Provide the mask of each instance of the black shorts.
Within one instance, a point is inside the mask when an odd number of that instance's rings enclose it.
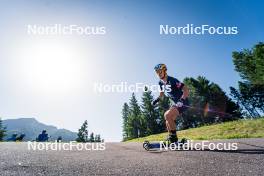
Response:
[[[189,103],[188,99],[185,99],[183,102],[183,106],[181,107],[177,107],[176,104],[178,102],[173,101],[175,100],[170,99],[170,107],[176,107],[180,114],[181,114],[189,108],[188,105],[189,107]]]

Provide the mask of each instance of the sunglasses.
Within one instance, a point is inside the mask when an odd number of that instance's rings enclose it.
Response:
[[[162,70],[160,69],[158,70],[156,70],[157,75],[158,74],[161,74],[162,72]]]

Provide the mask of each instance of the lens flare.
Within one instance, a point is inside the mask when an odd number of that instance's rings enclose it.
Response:
[[[207,116],[209,111],[210,111],[209,107],[209,103],[206,103],[205,107],[204,108],[204,116],[206,117]]]

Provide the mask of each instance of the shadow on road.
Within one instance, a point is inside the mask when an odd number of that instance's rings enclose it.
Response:
[[[148,152],[153,153],[161,153],[169,151],[185,152],[189,151],[212,152],[227,153],[231,153],[248,154],[264,154],[264,147],[262,146],[260,146],[252,144],[241,142],[238,143],[252,147],[256,147],[254,148],[248,148],[233,150],[216,150],[218,149],[213,150],[207,149],[201,150],[197,150],[193,148],[189,148],[188,150],[151,150]]]
[[[248,154],[264,154],[264,149],[246,149],[230,150],[212,150],[206,149],[208,150],[204,150],[202,151],[216,152],[229,153],[233,153]]]
[[[185,151],[187,151],[210,152],[229,153],[233,153],[248,154],[264,154],[264,148],[263,146],[253,145],[255,144],[241,143],[240,141],[240,144],[247,145],[251,147],[256,147],[254,148],[246,148],[234,150],[216,150],[218,149],[213,150],[207,149],[201,150],[197,150],[193,148],[189,148],[188,150],[181,150],[183,149],[179,150],[152,150],[151,152],[151,150],[148,152],[155,153],[162,153],[168,151],[187,152]]]
[[[200,152],[211,152],[228,153],[232,153],[249,154],[264,154],[264,149],[246,149],[230,150],[212,150],[208,149],[200,150],[190,149],[188,150],[149,150],[149,153],[161,153],[170,151],[181,152],[195,151]]]

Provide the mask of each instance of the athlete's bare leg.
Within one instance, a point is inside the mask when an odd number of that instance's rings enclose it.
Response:
[[[175,121],[178,116],[179,116],[179,112],[177,108],[175,107],[171,107],[170,109],[166,111],[164,115],[166,122],[166,124],[168,132],[173,131],[171,130],[176,130],[176,126]]]
[[[176,125],[175,121],[177,117],[178,115],[179,117],[179,112],[177,108],[175,107],[171,107],[170,109],[166,111],[164,115],[166,122],[166,126],[169,133],[169,138],[168,138],[170,142],[177,142],[178,138],[177,140],[176,129]]]

